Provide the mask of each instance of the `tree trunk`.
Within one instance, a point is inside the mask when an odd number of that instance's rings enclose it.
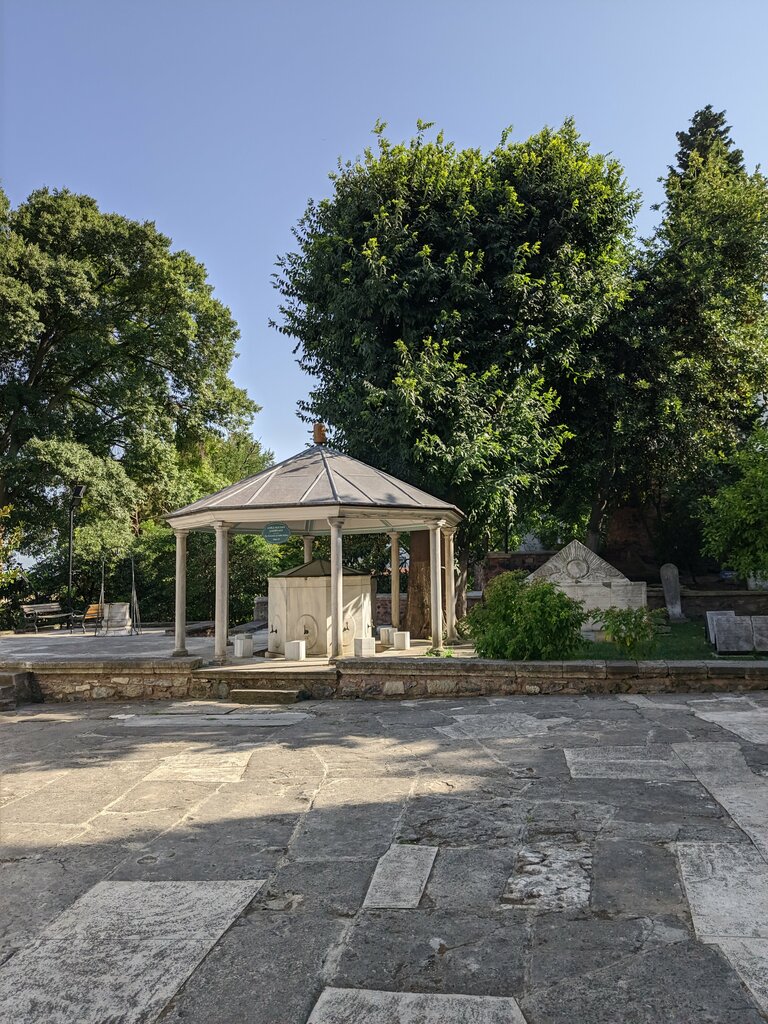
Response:
[[[430,639],[431,635],[430,570],[430,531],[415,531],[410,533],[408,587],[406,615],[404,629],[410,632],[412,638]]]
[[[467,613],[467,590],[469,570],[469,563],[468,554],[459,551],[458,558],[458,570],[456,584],[456,610],[457,622],[465,617]]]

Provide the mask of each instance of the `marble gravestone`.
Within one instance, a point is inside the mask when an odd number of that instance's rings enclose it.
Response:
[[[754,642],[753,629],[751,616],[720,616],[715,622],[715,635],[717,654],[750,653],[754,648]]]
[[[528,580],[542,579],[552,583],[570,597],[581,602],[586,609],[637,608],[645,607],[647,603],[647,591],[645,582],[632,582],[609,563],[578,541],[574,540],[528,576]],[[589,620],[584,626],[582,632],[589,638],[594,638],[601,628],[597,620]]]
[[[681,602],[681,594],[678,567],[672,563],[667,563],[661,566],[660,573],[664,594],[669,623],[679,623],[687,621],[682,611]]]
[[[714,645],[716,641],[716,624],[719,617],[735,617],[735,611],[706,611],[706,628],[707,638],[710,643]]]
[[[759,652],[768,652],[768,616],[764,615],[752,615],[751,619],[753,631],[754,643],[754,649]]]

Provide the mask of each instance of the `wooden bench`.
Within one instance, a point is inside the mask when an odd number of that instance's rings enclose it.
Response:
[[[50,603],[21,604],[25,626],[31,625],[37,633],[39,626],[57,622],[69,623],[71,614],[62,607],[61,602],[48,602]]]
[[[94,625],[94,635],[98,632],[102,625],[104,616],[104,610],[102,604],[96,603],[88,606],[84,613],[76,613],[73,617],[73,623],[79,624],[84,634],[86,631],[86,625]]]

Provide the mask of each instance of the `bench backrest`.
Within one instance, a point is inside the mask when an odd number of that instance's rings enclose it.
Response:
[[[26,614],[39,613],[51,613],[60,612],[64,611],[60,602],[52,602],[50,603],[26,604],[22,604],[22,609]]]
[[[83,617],[84,621],[88,621],[94,619],[101,619],[103,615],[102,607],[99,603],[88,605]]]

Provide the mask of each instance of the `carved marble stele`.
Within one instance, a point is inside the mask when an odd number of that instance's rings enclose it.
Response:
[[[586,609],[627,608],[645,607],[648,601],[645,582],[632,582],[609,563],[575,539],[531,574],[528,580],[543,579],[552,583],[569,596],[582,602]],[[600,627],[598,622],[591,620],[585,624],[583,631],[586,636],[593,637]]]

